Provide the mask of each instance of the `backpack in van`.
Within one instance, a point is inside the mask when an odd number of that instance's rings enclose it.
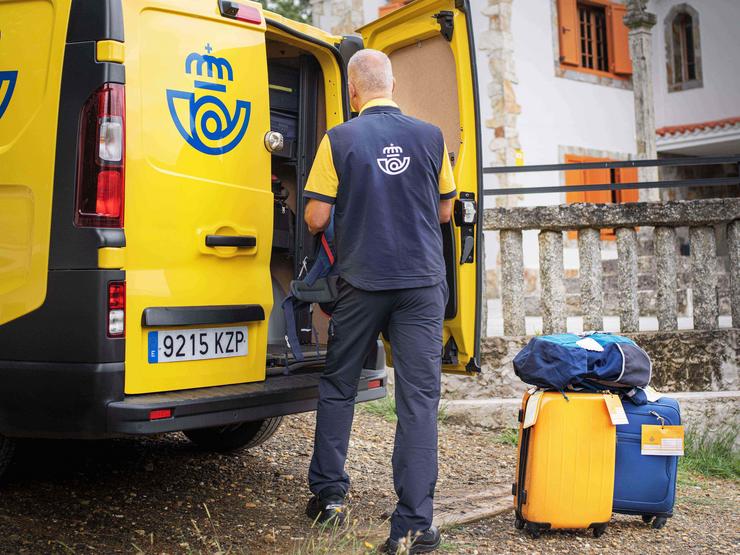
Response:
[[[652,372],[652,363],[646,352],[630,339],[622,336],[604,333],[592,333],[587,335],[561,334],[535,337],[514,357],[513,364],[516,375],[525,382],[542,388],[563,391],[567,388],[587,385],[593,389],[643,388],[649,384]]]
[[[337,296],[337,286],[338,272],[334,265],[336,258],[334,239],[333,213],[328,227],[320,236],[320,241],[315,258],[310,268],[303,277],[303,272],[299,275],[299,279],[291,281],[289,294],[284,300],[282,304],[286,322],[286,342],[297,361],[304,360],[297,329],[295,313],[301,308],[315,303],[319,304],[325,313],[330,314]]]

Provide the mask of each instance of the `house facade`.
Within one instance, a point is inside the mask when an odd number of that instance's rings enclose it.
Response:
[[[740,3],[735,0],[650,0],[646,10],[655,14],[657,22],[652,29],[651,92],[654,99],[655,126],[636,125],[633,69],[630,57],[629,32],[623,20],[628,8],[624,0],[470,0],[477,60],[485,167],[623,160],[637,157],[638,134],[654,134],[659,157],[740,154],[740,74],[731,69],[734,53],[740,49],[740,34],[734,32],[734,22],[740,20]],[[346,34],[363,24],[404,5],[405,0],[316,0],[313,4],[314,24],[336,33]],[[635,169],[486,175],[486,188],[639,181]],[[535,206],[581,202],[612,203],[637,201],[644,191],[510,195],[486,198],[487,206]],[[524,231],[523,240],[527,333],[541,331],[538,240],[536,231]],[[616,241],[612,230],[603,230],[601,254],[604,268],[605,328],[619,330],[617,290],[609,285],[617,282]],[[579,260],[576,233],[565,234],[563,259],[569,312],[568,330],[582,330],[578,276]],[[488,333],[495,336],[504,333],[499,290],[500,253],[498,237],[491,233],[487,240],[489,314]],[[640,329],[655,329],[652,242],[647,236],[640,244]],[[661,171],[662,178],[737,176],[736,165],[710,168],[667,168]],[[737,196],[737,186],[664,191],[660,198],[694,198],[723,195]],[[690,287],[684,273],[679,273],[679,313],[690,327]],[[727,297],[720,282],[721,312],[729,312]],[[679,248],[689,241],[679,233]],[[720,252],[724,243],[720,233],[718,241]]]

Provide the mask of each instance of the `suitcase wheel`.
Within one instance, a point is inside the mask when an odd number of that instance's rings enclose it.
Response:
[[[652,525],[652,528],[657,530],[663,528],[667,522],[667,518],[665,517],[656,517]]]
[[[525,525],[525,521],[522,519],[516,516],[514,525],[517,530],[521,530],[523,529]]]
[[[642,519],[644,523],[649,524],[650,524],[652,520],[654,517],[654,515],[642,515]]]
[[[605,532],[607,528],[607,524],[601,524],[596,526],[593,529],[593,535],[596,539],[597,538],[601,537]]]
[[[527,523],[526,526],[526,530],[534,540],[541,536],[541,531],[540,526],[534,523]]]

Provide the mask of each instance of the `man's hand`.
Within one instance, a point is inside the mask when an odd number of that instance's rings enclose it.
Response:
[[[331,211],[332,205],[328,203],[320,201],[316,199],[309,199],[308,203],[305,210],[304,218],[311,234],[315,235],[323,231],[328,227],[331,217]]]
[[[439,221],[441,224],[445,224],[449,222],[451,218],[452,214],[453,206],[453,199],[447,199],[443,200],[440,200],[438,213],[439,215]]]

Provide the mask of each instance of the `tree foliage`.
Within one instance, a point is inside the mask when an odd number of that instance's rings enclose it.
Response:
[[[307,23],[311,22],[311,11],[310,0],[259,0],[262,5],[268,10],[275,12],[287,18],[297,21]]]

